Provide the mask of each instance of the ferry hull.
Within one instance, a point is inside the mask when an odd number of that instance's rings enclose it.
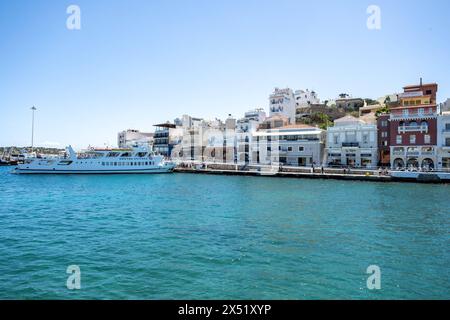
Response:
[[[173,172],[173,168],[162,168],[148,169],[126,170],[57,170],[35,169],[24,169],[16,168],[12,173],[19,174],[150,174],[165,173],[169,173]]]

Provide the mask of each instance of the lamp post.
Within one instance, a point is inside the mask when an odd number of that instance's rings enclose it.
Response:
[[[31,146],[31,153],[33,153],[34,141],[34,115],[36,108],[34,105],[31,109],[32,111],[32,129]]]

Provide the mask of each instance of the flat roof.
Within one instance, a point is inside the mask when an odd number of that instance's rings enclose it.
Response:
[[[403,89],[412,88],[422,87],[427,86],[437,86],[437,83],[428,83],[426,84],[409,85],[405,86],[404,85]]]

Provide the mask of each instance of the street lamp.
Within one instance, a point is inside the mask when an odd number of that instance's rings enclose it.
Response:
[[[36,108],[34,105],[31,109],[32,111],[32,129],[31,146],[31,153],[33,153],[34,141],[34,115]]]

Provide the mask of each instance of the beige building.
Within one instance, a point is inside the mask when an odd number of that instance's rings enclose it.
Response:
[[[117,143],[119,148],[126,148],[136,146],[143,146],[147,147],[151,149],[153,148],[154,137],[154,133],[147,133],[132,129],[129,129],[118,133],[118,141]]]

